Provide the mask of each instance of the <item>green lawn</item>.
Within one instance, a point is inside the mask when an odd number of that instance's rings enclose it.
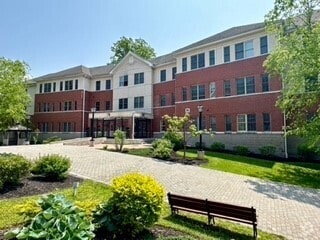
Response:
[[[172,228],[190,236],[190,239],[202,239],[206,240],[213,239],[250,239],[252,236],[252,227],[248,227],[228,221],[221,221],[217,220],[217,225],[214,227],[206,227],[206,218],[201,216],[186,214],[182,216],[171,216],[170,209],[167,203],[165,202],[161,216],[157,224],[166,227]],[[91,201],[96,204],[103,202],[109,199],[111,195],[111,192],[109,187],[103,184],[87,180],[85,180],[80,186],[76,197],[72,197],[72,188],[58,192],[66,195],[68,199],[80,202],[86,202]],[[13,226],[20,225],[25,221],[19,214],[15,206],[29,200],[35,200],[41,197],[39,196],[28,197],[15,199],[0,200],[0,229],[5,229]],[[258,231],[259,237],[261,239],[284,239],[284,238],[271,234],[260,231]],[[179,238],[183,240],[187,238]]]
[[[206,151],[205,154],[208,163],[202,166],[205,168],[227,172],[235,173],[236,174],[250,176],[272,181],[287,183],[299,186],[320,189],[320,164],[302,163],[284,163],[259,159],[231,154]],[[128,152],[130,154],[148,157],[151,157],[151,149],[133,149]],[[188,149],[186,154],[187,158],[197,158],[197,150],[192,149]],[[177,154],[181,156],[183,155],[183,151],[178,151]]]
[[[284,163],[265,160],[257,159],[249,157],[234,155],[225,153],[221,153],[206,151],[205,155],[208,161],[203,167],[216,170],[234,173],[237,174],[255,177],[267,180],[286,183],[313,188],[320,188],[320,164],[302,163]],[[196,150],[188,150],[187,157],[196,158],[197,156]],[[182,155],[182,150],[177,154]]]

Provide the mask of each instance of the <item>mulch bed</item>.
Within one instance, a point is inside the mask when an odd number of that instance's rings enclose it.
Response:
[[[70,175],[63,181],[56,182],[52,181],[46,181],[40,177],[32,177],[24,178],[18,186],[14,187],[7,187],[0,192],[0,200],[5,199],[24,197],[29,196],[49,193],[53,191],[72,187],[74,182],[82,182],[83,179]],[[155,239],[159,237],[169,237],[186,236],[185,234],[178,231],[172,229],[159,226],[155,226],[151,229],[150,233]],[[0,229],[0,240],[4,239],[4,233],[10,229]],[[0,218],[1,221],[1,215]]]

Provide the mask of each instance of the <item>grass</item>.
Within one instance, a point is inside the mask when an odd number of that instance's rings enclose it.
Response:
[[[206,151],[206,156],[208,163],[202,167],[216,170],[260,178],[266,180],[287,183],[304,187],[319,189],[320,187],[320,164],[304,163],[287,163],[264,160],[224,153],[221,153]],[[197,156],[196,150],[188,150],[187,157],[196,158]],[[182,150],[177,154],[182,155]]]
[[[157,223],[158,225],[174,229],[190,236],[190,238],[183,237],[179,238],[171,238],[174,239],[205,239],[248,239],[252,238],[252,228],[243,226],[238,224],[227,221],[221,221],[217,220],[217,226],[209,227],[206,224],[206,218],[204,217],[190,214],[186,214],[182,216],[171,216],[169,205],[165,203],[159,220]],[[88,201],[92,201],[95,203],[100,203],[108,200],[111,196],[111,191],[109,187],[103,184],[87,180],[85,180],[80,186],[76,197],[72,196],[73,191],[72,189],[68,189],[54,193],[61,193],[67,196],[69,200],[81,202]],[[3,200],[0,201],[0,229],[4,229],[23,224],[25,221],[18,213],[16,205],[21,204],[29,200],[36,200],[40,198],[40,195],[27,197]],[[268,240],[275,239],[275,240],[284,238],[272,234],[266,233],[262,231],[258,231],[260,239],[264,239]]]
[[[320,188],[320,164],[304,163],[303,162],[297,163],[293,163],[287,162],[287,163],[258,159],[250,157],[236,155],[225,153],[221,153],[206,151],[205,154],[208,163],[202,166],[205,168],[227,172],[254,177],[276,182],[281,182],[306,187],[318,189]],[[131,149],[128,154],[151,157],[151,149]],[[190,159],[197,157],[197,150],[192,149],[188,149],[185,156]],[[177,154],[181,156],[183,155],[183,151],[178,151]]]

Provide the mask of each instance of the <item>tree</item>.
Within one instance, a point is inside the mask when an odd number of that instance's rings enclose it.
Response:
[[[145,40],[141,39],[142,38],[136,39],[128,38],[123,36],[116,43],[115,42],[111,48],[111,50],[114,54],[111,58],[111,62],[115,64],[120,62],[130,50],[132,52],[134,53],[147,60],[148,60],[155,57],[156,56],[155,51]]]
[[[277,45],[264,63],[266,70],[271,74],[281,78],[283,84],[282,95],[276,103],[284,112],[288,121],[287,129],[289,134],[302,136],[307,139],[310,146],[318,146],[320,142],[320,104],[320,86],[319,82],[320,64],[320,25],[315,16],[320,14],[314,10],[320,6],[320,0],[276,0],[274,7],[266,16],[266,21],[267,31],[276,37],[277,41]]]
[[[11,126],[24,120],[26,116],[26,109],[29,103],[30,99],[29,95],[27,94],[26,87],[25,77],[26,77],[28,67],[25,63],[18,61],[14,61],[4,58],[0,58],[0,132],[7,130]]]
[[[166,122],[168,126],[167,128],[167,132],[175,134],[182,134],[183,138],[183,157],[185,160],[186,154],[186,148],[187,142],[191,136],[198,136],[201,134],[208,133],[207,129],[201,130],[197,130],[196,126],[190,118],[190,115],[186,113],[183,117],[165,115],[162,117]],[[187,135],[188,131],[191,134]]]

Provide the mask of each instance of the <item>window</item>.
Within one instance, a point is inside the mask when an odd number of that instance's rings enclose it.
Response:
[[[95,105],[96,111],[100,111],[100,102],[96,102]]]
[[[144,74],[143,72],[141,73],[135,73],[134,76],[134,82],[135,86],[137,84],[143,84],[144,82]]]
[[[43,124],[42,122],[42,132],[49,132],[49,123],[48,122],[44,122]]]
[[[187,101],[187,88],[183,87],[185,88],[182,88],[182,101]]]
[[[197,67],[197,55],[193,55],[192,57],[191,55],[191,70],[198,68]]]
[[[96,91],[102,90],[101,89],[101,81],[96,81]]]
[[[267,36],[263,36],[265,37],[261,37],[260,40],[260,53],[261,55],[264,54],[268,53],[268,40]]]
[[[75,88],[77,91],[78,87],[78,79],[76,79],[75,82]]]
[[[119,109],[127,109],[128,107],[128,98],[121,98],[123,99],[119,99]]]
[[[106,80],[105,84],[106,84],[105,90],[106,88],[106,90],[110,90],[111,88],[111,80]]]
[[[237,120],[238,128],[237,130],[240,132],[252,131],[256,131],[256,115],[254,114],[241,114],[237,116]]]
[[[210,98],[215,98],[216,96],[216,86],[215,82],[211,82],[210,85],[210,96],[209,94]]]
[[[52,103],[52,111],[55,111],[55,105],[56,104]]]
[[[172,79],[176,79],[176,75],[177,69],[178,68],[174,67],[172,69]]]
[[[50,112],[50,104],[48,103],[44,103],[43,106],[43,112]]]
[[[266,92],[270,91],[269,82],[269,76],[268,74],[264,74],[264,76],[263,74],[261,78],[262,80],[262,92]]]
[[[166,106],[166,96],[165,95],[161,95],[160,98],[160,106]]]
[[[39,89],[39,93],[42,93],[42,84],[40,84]]]
[[[225,131],[227,132],[231,132],[232,130],[232,120],[231,115],[225,115]]]
[[[191,89],[191,98],[192,100],[205,99],[205,85],[198,85],[196,86],[192,86]]]
[[[266,131],[271,131],[271,118],[269,113],[263,113],[263,130]]]
[[[254,77],[245,77],[247,78],[236,79],[237,89],[237,95],[241,95],[246,94],[255,93],[255,81]]]
[[[63,127],[63,131],[66,132],[71,132],[71,122],[64,122]]]
[[[203,53],[200,54],[191,56],[191,70],[204,67],[205,65],[205,54]]]
[[[235,44],[235,59],[237,60],[239,59],[243,59],[244,57],[244,48],[243,43],[237,43],[239,44]]]
[[[70,111],[72,108],[72,102],[70,101],[66,102],[64,104],[64,111]]]
[[[65,81],[65,91],[70,90],[74,89],[73,88],[73,80],[67,80],[69,81]]]
[[[60,85],[60,91],[63,91],[63,82],[61,80]]]
[[[230,46],[226,46],[225,48],[224,46],[224,61],[225,63],[230,62]]]
[[[205,53],[202,53],[198,54],[198,68],[206,67],[205,66]]]
[[[77,101],[75,101],[74,104],[74,110],[77,110]]]
[[[62,103],[60,101],[59,106],[59,111],[62,111]]]
[[[134,108],[144,108],[144,97],[142,96],[138,96],[140,97],[134,97]]]
[[[106,101],[106,105],[105,110],[111,110],[111,102],[110,101]]]
[[[226,80],[225,82],[224,80],[224,95],[227,96],[231,96],[231,84],[230,80]]]
[[[213,115],[210,119],[210,125],[211,131],[215,132],[217,129],[216,121],[216,117],[213,117]]]
[[[53,85],[53,92],[57,91],[56,90],[56,82],[54,82]]]
[[[254,56],[253,40],[249,40],[251,41],[242,42],[242,43],[235,44],[235,59],[237,60],[245,58],[248,58]]]
[[[215,50],[211,50],[209,53],[209,62],[210,66],[213,65],[215,65]]]
[[[162,82],[166,81],[166,70],[161,70],[160,73],[160,81]]]
[[[128,86],[128,75],[123,75],[125,76],[120,76],[119,82],[119,86]]]
[[[183,72],[187,71],[187,58],[182,58],[182,70]]]
[[[254,55],[253,40],[249,40],[251,41],[247,41],[244,43],[245,47],[245,58],[253,57]]]
[[[160,120],[160,131],[163,132],[167,130],[166,121],[162,120]]]

